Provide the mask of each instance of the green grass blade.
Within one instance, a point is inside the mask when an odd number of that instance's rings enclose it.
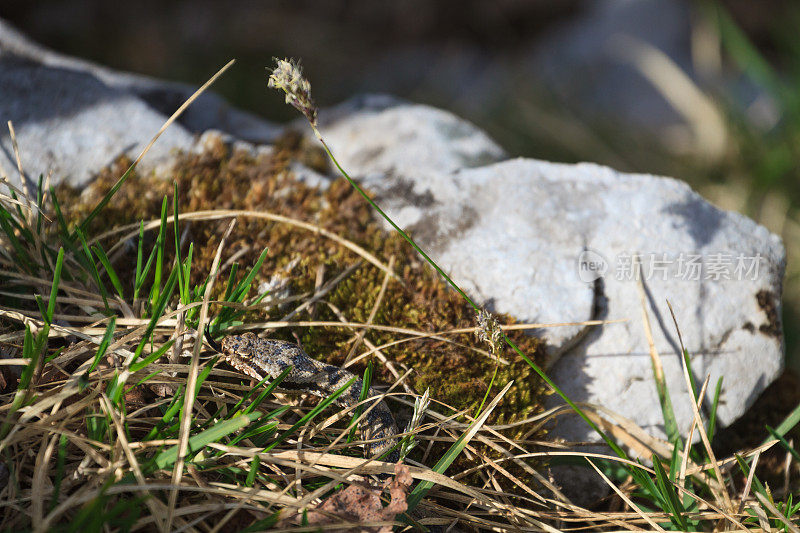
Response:
[[[10,190],[10,196],[15,202],[13,207],[17,214],[18,219],[23,220],[26,218],[23,212],[22,213],[21,203],[18,196],[14,190]]]
[[[681,531],[688,531],[688,525],[685,517],[682,511],[682,506],[675,489],[661,464],[660,460],[654,453],[652,459],[654,468],[656,475],[656,482],[661,495],[661,499],[666,505],[665,511],[670,514],[671,520]]]
[[[196,380],[196,384],[193,397],[193,400],[195,400],[199,394],[201,390],[203,384],[207,378],[217,361],[219,356],[215,356],[201,369]],[[183,413],[183,406],[181,406],[181,413]]]
[[[105,493],[112,483],[109,479],[102,487],[98,496],[84,504],[75,514],[70,521],[67,531],[71,533],[77,533],[85,531],[101,531],[103,527],[102,521],[103,511],[108,499]]]
[[[207,430],[189,438],[188,443],[187,453],[197,452],[211,442],[215,442],[247,426],[259,418],[263,413],[256,411],[246,415],[242,415],[220,423]],[[177,460],[178,452],[178,444],[166,450],[161,452],[155,457],[154,462],[157,469],[164,469],[170,467]]]
[[[739,466],[743,473],[745,480],[749,475],[750,471],[750,467],[744,459],[738,454],[733,454]],[[754,475],[752,481],[752,489],[754,492],[758,492],[765,496],[769,495],[768,494],[764,485],[760,481],[756,475]]]
[[[170,348],[171,348],[175,341],[176,340],[172,339],[165,343],[157,350],[148,356],[130,365],[130,372],[137,372],[143,369],[160,358]]]
[[[725,49],[744,72],[760,86],[764,88],[780,101],[784,109],[796,120],[798,116],[798,99],[792,88],[788,87],[782,80],[780,75],[761,54],[734,20],[722,6],[716,4],[714,8],[719,30],[721,41]]]
[[[128,178],[137,164],[134,162],[117,181],[100,201],[78,226],[69,239],[74,241],[77,235],[77,231],[81,231],[86,232],[91,221],[98,216],[123,184]]]
[[[241,530],[240,533],[258,533],[272,529],[278,522],[281,515],[281,511],[276,511],[276,512],[264,519],[258,520],[251,525],[246,528]]]
[[[38,294],[34,294],[34,299],[37,306],[44,322],[47,323],[49,322],[47,308],[44,303],[40,295]]]
[[[260,255],[254,266],[250,270],[247,276],[242,280],[234,291],[232,297],[232,301],[241,302],[244,298],[249,290],[252,283],[256,276],[259,272],[266,258],[268,252],[268,248],[265,248]]]
[[[265,425],[260,434],[249,436],[254,445],[259,448],[263,448],[268,445],[274,434],[278,428],[278,423],[276,422],[270,425]],[[271,418],[276,418],[281,416],[291,408],[288,406],[283,406],[270,412],[268,416]]]
[[[2,229],[13,248],[16,253],[17,258],[16,259],[26,272],[33,274],[35,274],[36,270],[35,264],[27,251],[18,238],[16,232],[9,221],[10,219],[7,213],[0,217],[0,229]]]
[[[51,186],[50,192],[57,223],[62,240],[65,245],[73,243],[75,241],[69,237],[69,232],[65,217],[63,215],[56,193],[55,188]]]
[[[672,449],[669,466],[670,466],[669,476],[669,480],[673,482],[676,480],[679,472],[681,463],[681,459],[680,452],[681,448],[677,446],[672,446]]]
[[[76,242],[70,236],[65,217],[63,215],[56,193],[55,189],[51,186],[51,199],[56,216],[57,223],[59,230],[60,241],[62,246],[66,248],[77,261],[82,264],[82,259],[81,255],[78,251]],[[67,271],[70,280],[76,277],[69,273],[70,268]]]
[[[155,245],[151,250],[147,260],[141,272],[137,273],[134,290],[134,302],[138,298],[145,281],[153,265],[158,250],[160,249],[159,241],[158,238]],[[144,236],[143,231],[143,223],[140,224],[140,238],[138,247],[140,253],[142,248]]]
[[[92,363],[81,379],[81,389],[83,390],[88,384],[89,375],[95,370],[101,359],[105,354],[114,334],[116,325],[116,316],[111,316],[105,332],[103,338],[102,338]]]
[[[100,278],[99,272],[96,266],[95,261],[86,241],[84,233],[80,230],[76,230],[76,233],[80,241],[85,258],[87,262],[89,274],[92,276],[104,302],[106,312],[110,314],[110,308],[108,303],[107,292]]]
[[[353,384],[356,379],[354,376],[343,386],[338,389],[328,397],[323,400],[308,413],[282,434],[268,446],[263,451],[269,451],[282,442],[292,434],[300,427],[315,417],[321,412]]]
[[[102,531],[120,531],[125,532],[130,531],[135,523],[139,520],[143,507],[142,503],[146,497],[138,496],[114,500],[107,494],[107,490],[113,485],[113,478],[104,484],[98,496],[87,502],[79,509],[75,513],[68,524],[59,529],[53,529],[53,531],[59,531],[79,533]]]
[[[150,342],[150,337],[163,313],[174,290],[177,280],[177,265],[172,271],[163,290],[159,295],[158,299],[155,303],[152,310],[152,315],[141,341],[137,347],[133,361],[136,361],[141,354],[146,344]]]
[[[13,226],[19,234],[23,242],[30,243],[34,241],[33,235],[27,226],[26,219],[27,221],[26,215],[22,212],[21,202],[13,204],[18,216],[8,213],[8,220]],[[13,200],[19,201],[17,195],[11,190],[11,196]]]
[[[259,381],[257,385],[245,393],[241,399],[237,401],[233,407],[229,409],[225,419],[240,414],[239,410],[246,400],[252,396],[257,390],[262,390],[262,396],[267,396],[263,392],[268,388],[270,393],[274,385],[270,384],[271,385],[265,389],[260,388],[271,378],[268,376]],[[226,408],[223,404],[217,411],[213,418],[220,418],[222,415],[222,411]],[[246,409],[241,412],[244,413],[250,412]],[[289,372],[284,371],[284,376]],[[208,423],[213,422],[210,419]]]
[[[181,302],[188,303],[188,293],[185,292],[185,285],[183,281],[184,275],[180,251],[180,234],[179,219],[177,203],[178,191],[177,186],[177,182],[173,182],[173,226],[175,257],[176,264],[179,265],[178,272],[178,283]]]
[[[439,474],[443,474],[447,469],[463,450],[484,423],[506,393],[510,389],[514,382],[512,379],[495,397],[489,404],[484,411],[467,429],[456,441],[450,448],[437,462],[431,469]],[[419,503],[433,486],[435,484],[430,481],[421,481],[415,487],[407,498],[408,510],[405,512],[409,513],[414,510]]]
[[[145,332],[136,349],[130,364],[133,365],[140,357],[145,347],[150,341],[153,332],[166,307],[168,301],[171,296],[177,282],[177,277],[176,268],[174,268],[167,282],[164,292],[161,293]],[[109,383],[107,390],[107,394],[114,403],[118,404],[123,391],[122,384],[116,378]]]
[[[225,301],[230,301],[230,298],[235,286],[235,282],[238,271],[239,265],[238,263],[234,262],[231,267],[225,293],[223,299]]]
[[[98,442],[103,442],[108,427],[107,418],[91,411],[87,408],[86,422],[88,438]]]
[[[181,388],[173,399],[157,426],[153,428],[144,440],[150,440],[158,436],[162,436],[166,433],[168,435],[178,430],[178,423],[174,424],[166,429],[167,425],[173,420],[175,416],[182,412],[183,408],[183,396]],[[197,380],[197,384],[195,388],[194,398],[196,399],[201,389],[202,385],[207,378],[219,358],[214,356],[203,368],[199,374]],[[216,422],[218,419],[218,413],[200,426],[201,430]]]
[[[23,343],[23,358],[31,360],[30,362],[22,371],[18,385],[18,389],[27,389],[30,385],[33,374],[33,370],[36,365],[36,354],[34,337],[29,326],[26,325],[26,328]]]
[[[235,279],[235,274],[232,269],[231,275],[229,277],[226,293],[225,301],[236,303],[242,303],[250,289],[252,282],[260,270],[268,252],[268,249],[264,249],[253,267],[248,273],[246,277],[232,289],[231,288]],[[235,319],[245,314],[243,310],[236,310],[225,306],[218,314],[212,323],[212,333],[226,329],[234,324]],[[266,292],[258,296],[254,304],[256,304],[265,298],[268,292]]]
[[[792,411],[774,430],[777,435],[784,436],[795,427],[800,423],[800,404],[798,404]],[[763,442],[767,442],[768,438]]]
[[[689,375],[689,382],[691,387],[691,391],[694,399],[696,402],[699,398],[699,391],[697,387],[695,376],[691,364],[691,359],[688,350],[684,349],[682,354],[684,359],[685,366]]]
[[[369,361],[362,378],[362,388],[359,397],[359,403],[363,403],[368,398],[370,385],[371,384],[373,369],[371,360]],[[349,443],[355,440],[355,435],[357,427],[357,421],[364,409],[364,405],[358,405],[355,409],[349,425],[350,425],[350,430],[348,434],[347,441]]]
[[[138,297],[139,290],[143,281],[142,269],[143,267],[143,251],[144,229],[143,221],[140,221],[139,234],[139,238],[137,246],[137,258],[134,281],[133,303],[134,301],[134,305]],[[150,256],[152,259],[152,250]]]
[[[106,254],[102,248],[98,244],[94,244],[91,248],[102,264],[109,278],[119,297],[123,300],[125,299],[122,285],[118,276]]]
[[[781,445],[787,452],[791,454],[795,461],[800,462],[800,453],[781,435],[776,432],[777,431],[767,424],[766,428],[770,435],[774,438],[778,440]]]
[[[717,413],[721,392],[723,377],[720,377],[717,382],[709,416],[707,427],[707,435],[709,442],[713,442],[713,438],[716,430]]]
[[[52,351],[52,353],[47,354],[44,360],[45,364],[50,362],[61,354],[66,348],[67,347],[60,347]]]
[[[45,320],[48,324],[52,323],[52,319],[54,315],[57,301],[57,295],[63,267],[65,251],[63,247],[60,247],[58,253],[56,261],[52,285],[47,308],[47,316]]]
[[[22,203],[19,199],[19,197],[13,189],[9,191],[11,199],[14,201],[13,208],[16,213],[16,215],[9,213],[14,218],[18,220],[25,220],[25,216],[22,210],[21,205]]]
[[[485,404],[488,399],[497,376],[499,369],[499,364],[500,363],[496,364],[486,392],[476,412],[475,417],[479,416]]]
[[[161,220],[155,248],[156,254],[156,259],[153,286],[151,292],[151,303],[159,299],[161,287],[161,281],[164,264],[165,249],[167,225],[167,197],[165,196],[162,201]]]
[[[162,437],[164,428],[169,424],[180,411],[183,400],[184,390],[181,384],[164,412],[161,419],[151,430],[143,440],[143,441],[147,441]]]
[[[253,390],[261,390],[257,398],[248,406],[242,412],[246,414],[258,408],[258,407],[264,400],[288,375],[291,371],[293,367],[287,367],[273,380],[272,380],[268,386],[261,389],[261,387],[265,380],[270,378],[268,376],[257,385]],[[238,407],[244,399],[244,398],[240,402],[236,402]],[[248,395],[252,393],[251,390]]]
[[[263,419],[254,427],[249,429],[242,434],[232,439],[229,445],[233,446],[245,439],[252,439],[255,437],[262,436],[261,440],[275,433],[278,427],[278,422],[273,420]],[[276,414],[281,414],[289,409],[282,409]]]
[[[163,369],[159,369],[149,374],[148,374],[138,381],[132,386],[127,390],[130,390],[147,382],[159,375],[165,371]]]
[[[631,467],[626,470],[631,473],[633,478],[644,494],[646,498],[655,503],[660,507],[664,508],[666,504],[661,493],[653,480],[647,472],[640,468],[635,467]]]
[[[245,481],[245,486],[252,487],[259,469],[260,461],[259,456],[255,456],[252,460],[250,466],[247,477]]]
[[[184,260],[183,275],[184,285],[181,292],[182,298],[182,304],[187,305],[193,300],[192,292],[190,287],[191,277],[191,268],[194,248],[193,243],[190,243],[186,259]],[[200,308],[193,308],[188,311],[191,314],[197,313]],[[205,282],[203,285],[203,290],[196,293],[198,296],[204,294]]]
[[[22,357],[29,360],[29,362],[22,371],[15,394],[0,430],[0,439],[5,437],[10,430],[13,423],[13,418],[16,413],[24,404],[28,396],[28,391],[32,377],[38,361],[34,337],[30,329],[30,326],[26,324],[25,334],[24,332]]]
[[[224,405],[219,407],[214,415],[207,420],[201,427],[203,428],[213,423],[221,418],[227,419],[242,414],[247,414],[256,409],[260,404],[288,374],[291,370],[291,366],[282,372],[276,379],[272,380],[267,387],[263,387],[264,383],[271,378],[268,376],[264,377],[257,385],[253,387],[231,408],[227,410],[227,414],[223,417]],[[258,397],[240,413],[239,409],[255,392],[260,390],[261,391]]]
[[[676,447],[681,447],[681,438],[670,394],[665,380],[663,376],[657,376],[654,370],[654,375],[657,393],[661,409],[665,432],[669,442],[673,443]]]

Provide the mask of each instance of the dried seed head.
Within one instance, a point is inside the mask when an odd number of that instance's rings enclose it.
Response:
[[[303,75],[299,63],[289,59],[276,59],[276,66],[268,78],[268,87],[279,90],[283,90],[286,94],[286,103],[291,105],[304,114],[314,128],[317,124],[317,108],[311,97],[310,90],[310,83]]]
[[[423,416],[428,409],[430,401],[429,392],[429,388],[426,389],[422,396],[415,398],[415,403],[411,421],[409,423],[409,427],[406,432],[411,431],[416,428],[421,424]]]
[[[491,313],[482,309],[477,314],[478,329],[475,332],[477,338],[482,341],[488,343],[491,347],[493,355],[499,354],[501,350],[503,335],[500,325]]]
[[[426,389],[422,396],[415,398],[414,410],[411,419],[408,423],[404,432],[407,434],[400,442],[400,460],[402,461],[418,443],[414,431],[421,425],[423,417],[427,410],[430,402],[429,389]]]

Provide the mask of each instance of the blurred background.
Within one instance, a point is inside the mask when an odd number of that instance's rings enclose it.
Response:
[[[295,118],[293,111],[265,87],[265,66],[271,65],[273,56],[300,58],[312,83],[314,97],[323,108],[363,92],[382,92],[446,109],[479,125],[511,154],[563,162],[594,161],[624,171],[667,175],[683,179],[720,207],[744,213],[783,237],[789,255],[784,295],[784,322],[789,366],[800,371],[800,212],[800,38],[800,2],[772,0],[681,1],[677,0],[440,0],[325,0],[321,1],[183,0],[110,3],[103,0],[2,1],[0,15],[39,43],[65,54],[82,57],[117,69],[198,85],[233,57],[239,61],[213,88],[232,103],[275,122]]]

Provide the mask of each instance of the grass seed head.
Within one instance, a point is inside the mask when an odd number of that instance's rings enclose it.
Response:
[[[422,396],[415,398],[414,410],[411,418],[406,427],[404,432],[409,434],[401,440],[400,447],[400,457],[402,461],[418,443],[413,433],[421,424],[424,416],[429,406],[430,401],[429,390],[427,387]]]
[[[312,127],[316,127],[318,110],[311,97],[310,88],[310,82],[303,75],[299,63],[292,59],[276,59],[276,65],[268,79],[268,87],[284,91],[286,95],[286,103],[291,105],[305,115]]]
[[[479,328],[475,333],[477,338],[481,341],[488,343],[492,349],[492,353],[496,355],[500,353],[503,339],[503,333],[500,325],[491,313],[481,308],[477,314],[477,320]]]

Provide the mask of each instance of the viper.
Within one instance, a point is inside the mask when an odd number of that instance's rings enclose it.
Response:
[[[343,408],[353,407],[360,402],[363,380],[347,370],[312,359],[299,345],[284,341],[261,338],[250,332],[239,335],[229,335],[217,342],[207,334],[206,339],[214,350],[222,354],[228,364],[245,374],[260,381],[267,377],[274,379],[288,368],[292,368],[279,385],[284,388],[304,391],[322,397],[326,397],[343,387],[352,379],[352,384],[333,401]],[[394,449],[398,441],[397,436],[398,431],[393,415],[384,401],[380,400],[375,406],[368,410],[359,423],[359,430],[365,443],[364,447],[366,456],[378,458],[389,452],[385,460],[393,462],[398,461],[398,452]],[[370,387],[367,397],[374,398],[379,394]]]

